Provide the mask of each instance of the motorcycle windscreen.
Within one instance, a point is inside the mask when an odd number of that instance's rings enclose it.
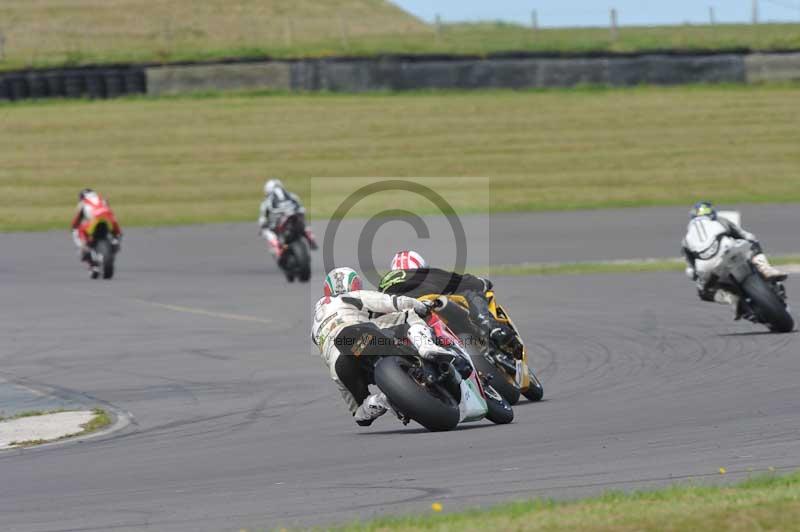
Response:
[[[488,410],[486,402],[483,398],[472,376],[470,378],[462,380],[460,384],[461,392],[461,401],[459,405],[460,415],[460,422],[477,421],[484,418]]]

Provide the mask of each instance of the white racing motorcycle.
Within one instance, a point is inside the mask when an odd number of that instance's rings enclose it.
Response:
[[[511,423],[514,416],[512,408],[476,370],[472,360],[459,339],[436,314],[432,314],[426,319],[438,342],[452,351],[453,357],[441,357],[435,362],[423,359],[413,348],[401,339],[387,336],[387,332],[369,323],[356,324],[345,328],[338,336],[343,339],[341,349],[349,349],[352,355],[357,357],[369,376],[369,383],[374,384],[385,394],[395,414],[406,425],[412,420],[432,431],[450,431],[460,423],[487,419],[497,424]]]
[[[786,301],[787,297],[785,286],[780,281],[767,281],[759,273],[751,261],[754,255],[750,242],[726,236],[716,238],[709,248],[700,254],[700,259],[708,255],[704,275],[712,275],[720,287],[739,296],[743,318],[753,322],[766,325],[773,332],[785,333],[793,331],[795,324],[789,307]]]

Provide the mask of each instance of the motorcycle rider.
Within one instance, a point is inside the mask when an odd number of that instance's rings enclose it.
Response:
[[[737,295],[720,287],[712,271],[718,264],[719,247],[715,245],[724,236],[749,241],[754,254],[751,260],[757,271],[768,281],[781,281],[787,279],[787,274],[771,266],[755,235],[745,230],[729,220],[719,215],[711,202],[699,201],[690,211],[690,222],[687,229],[687,233],[682,242],[682,252],[687,264],[685,275],[697,283],[699,297],[705,301],[733,305],[736,309],[735,320],[742,319],[743,311]],[[709,234],[716,237],[713,244],[707,245]]]
[[[280,260],[284,250],[281,245],[275,230],[284,216],[295,214],[305,215],[305,209],[297,196],[285,189],[283,183],[277,179],[270,179],[265,182],[264,189],[265,197],[260,206],[259,226],[262,235],[266,240],[276,260]],[[316,250],[318,246],[311,227],[305,226],[305,236],[311,249]]]
[[[116,251],[119,251],[122,234],[121,228],[107,200],[91,188],[83,188],[78,195],[79,201],[71,225],[73,241],[78,249],[81,262],[86,262],[92,269],[89,245],[94,231],[98,224],[105,222],[109,224],[113,238],[112,243]]]
[[[345,328],[354,324],[371,323],[382,330],[391,329],[393,333],[403,333],[424,359],[434,359],[438,355],[449,355],[449,352],[438,346],[430,329],[423,318],[429,311],[428,305],[409,297],[388,295],[375,291],[362,289],[361,277],[352,268],[342,267],[329,271],[324,284],[324,296],[316,303],[311,336],[338,387],[343,398],[358,425],[367,427],[390,408],[384,393],[370,394],[366,375],[357,358],[348,352],[343,354],[338,347],[344,342],[337,339]]]
[[[523,347],[516,333],[508,326],[497,321],[490,311],[485,293],[493,287],[491,281],[468,274],[460,274],[430,267],[419,253],[411,250],[402,250],[395,254],[390,264],[390,272],[385,275],[379,285],[380,291],[390,294],[402,294],[415,297],[431,294],[451,295],[456,294],[463,296],[468,302],[471,321],[481,330],[483,334],[501,350],[509,352],[517,359],[522,359]]]

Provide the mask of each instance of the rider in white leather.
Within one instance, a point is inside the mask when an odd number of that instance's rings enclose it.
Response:
[[[391,296],[376,291],[362,290],[362,283],[357,273],[349,268],[336,268],[327,275],[324,287],[324,297],[316,303],[312,331],[312,339],[329,369],[331,378],[335,381],[345,402],[359,425],[366,426],[388,410],[388,403],[383,393],[370,395],[363,370],[359,364],[357,358],[350,353],[343,354],[339,348],[338,336],[347,326],[371,322],[381,329],[389,329],[400,326],[407,327],[406,336],[422,357],[432,359],[440,355],[449,355],[449,351],[442,348],[436,342],[432,332],[422,317],[428,314],[429,307],[414,298],[402,296]]]

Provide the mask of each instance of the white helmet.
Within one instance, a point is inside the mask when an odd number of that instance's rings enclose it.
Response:
[[[348,267],[341,267],[333,269],[329,272],[325,279],[324,288],[324,293],[326,297],[332,297],[354,291],[362,290],[362,283],[360,277],[356,271]]]
[[[404,250],[396,253],[393,258],[390,265],[391,271],[402,270],[412,270],[427,267],[427,264],[423,257],[417,252],[409,250]]]
[[[265,182],[264,188],[264,194],[267,196],[271,195],[273,191],[277,188],[284,189],[282,182],[278,179],[270,179]]]

